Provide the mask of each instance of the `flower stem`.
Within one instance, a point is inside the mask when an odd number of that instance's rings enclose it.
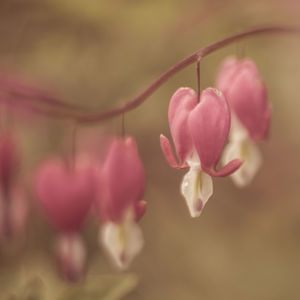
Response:
[[[80,123],[94,123],[110,119],[125,113],[134,109],[140,105],[163,84],[173,76],[180,71],[193,63],[197,62],[204,57],[232,43],[252,36],[256,36],[262,34],[276,34],[280,33],[285,34],[300,34],[300,28],[294,27],[273,26],[269,27],[263,27],[252,29],[236,34],[230,36],[202,48],[198,50],[189,56],[178,62],[152,82],[148,87],[135,97],[122,105],[106,112],[92,112],[86,109],[81,109],[74,105],[68,104],[54,98],[53,104],[49,101],[48,97],[41,97],[41,94],[37,93],[33,95],[29,93],[26,95],[26,105],[35,107],[38,113],[44,114],[50,117],[71,119]],[[47,102],[47,106],[42,109],[35,104],[28,103],[29,100],[37,100],[40,102]],[[22,92],[17,95],[20,99],[24,101]],[[198,94],[200,89],[198,85]]]

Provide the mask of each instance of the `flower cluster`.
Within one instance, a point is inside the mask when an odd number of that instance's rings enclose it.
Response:
[[[162,134],[160,138],[161,148],[170,166],[174,168],[189,168],[188,173],[184,176],[181,186],[181,192],[185,199],[192,218],[200,215],[204,206],[212,195],[213,189],[211,177],[221,177],[231,175],[235,183],[240,186],[248,184],[256,173],[261,162],[261,157],[254,143],[267,137],[270,120],[271,110],[267,100],[267,92],[254,63],[249,58],[240,61],[235,58],[227,58],[221,67],[217,79],[216,88],[207,88],[202,92],[198,102],[198,95],[190,88],[179,88],[172,97],[169,106],[168,118],[171,132],[178,159],[177,163],[170,141]],[[224,166],[220,169],[216,169],[222,154],[229,134],[230,141],[223,153]]]
[[[188,169],[181,185],[181,192],[185,199],[191,216],[196,217],[200,215],[206,203],[213,193],[212,177],[230,176],[239,187],[250,183],[258,169],[262,159],[255,143],[267,138],[271,114],[265,86],[254,63],[249,59],[239,60],[232,57],[225,60],[221,67],[216,80],[216,88],[207,88],[198,94],[190,88],[179,88],[172,97],[169,106],[168,119],[176,154],[174,154],[171,143],[164,135],[160,135],[160,146],[170,166],[176,169]],[[111,137],[104,161],[94,159],[95,154],[86,156],[74,155],[72,163],[59,157],[55,157],[42,162],[38,167],[34,182],[35,195],[40,209],[57,234],[56,245],[56,258],[61,272],[67,279],[75,281],[81,278],[86,266],[87,251],[81,232],[88,218],[95,215],[99,222],[99,241],[117,267],[122,269],[127,268],[142,248],[144,243],[142,232],[137,223],[146,211],[146,202],[142,200],[145,191],[146,179],[145,171],[133,136]],[[27,215],[27,205],[16,176],[20,160],[18,148],[10,134],[2,133],[0,139],[0,237],[14,235],[24,228]],[[35,93],[33,89],[25,92]]]
[[[41,164],[37,173],[35,183],[36,194],[41,208],[58,233],[57,250],[57,257],[61,271],[67,279],[75,280],[79,279],[84,270],[86,253],[85,247],[80,235],[80,231],[91,210],[95,211],[101,222],[99,240],[116,265],[121,268],[126,268],[141,249],[143,245],[142,233],[137,224],[138,221],[144,213],[146,208],[146,202],[141,201],[145,187],[145,172],[139,156],[136,144],[133,138],[129,136],[124,138],[114,137],[110,143],[106,159],[102,165],[96,163],[83,163],[78,159],[74,166],[70,166],[60,159],[51,159]]]

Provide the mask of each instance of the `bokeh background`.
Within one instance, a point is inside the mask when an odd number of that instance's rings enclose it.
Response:
[[[227,47],[205,58],[201,65],[201,88],[213,85],[217,67],[225,56],[245,54],[255,60],[267,84],[273,109],[272,129],[269,141],[260,144],[264,159],[264,164],[251,186],[238,190],[228,178],[214,180],[214,193],[200,218],[191,219],[178,189],[184,172],[172,170],[166,163],[159,146],[159,133],[168,135],[167,110],[170,97],[179,86],[196,87],[195,66],[191,66],[172,78],[136,110],[126,114],[126,132],[135,136],[147,171],[148,182],[145,199],[148,203],[148,210],[141,222],[146,242],[143,252],[139,255],[128,272],[118,274],[97,244],[97,224],[91,220],[84,232],[89,248],[89,270],[85,281],[76,285],[65,283],[57,274],[52,254],[54,234],[35,209],[31,217],[26,241],[13,246],[4,244],[1,251],[0,264],[0,294],[3,299],[67,299],[184,300],[203,299],[207,300],[260,299],[268,300],[299,299],[300,253],[300,147],[299,120],[300,40],[298,36],[265,35],[245,40]],[[25,0],[0,0],[0,65],[2,69],[16,72],[45,88],[52,93],[70,103],[78,104],[101,111],[114,107],[135,96],[155,78],[176,62],[204,45],[245,29],[265,25],[300,25],[300,2],[289,0],[225,0],[163,0],[142,1],[128,0]],[[28,197],[34,202],[34,196],[30,190],[32,173],[39,161],[48,155],[63,152],[69,129],[67,122],[31,116],[20,120],[16,117],[12,125],[21,142],[23,153],[23,166],[21,175],[28,189]],[[121,119],[117,118],[98,125],[100,129],[106,127],[113,133],[121,133]]]

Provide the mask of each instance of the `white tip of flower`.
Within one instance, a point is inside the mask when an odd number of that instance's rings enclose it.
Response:
[[[100,231],[99,239],[117,267],[121,269],[125,269],[128,268],[132,261],[141,250],[144,244],[142,232],[140,228],[133,218],[128,218],[121,223],[117,223],[109,222],[103,225]]]
[[[225,148],[223,154],[222,160],[224,165],[230,161],[235,158],[239,158],[243,160],[243,163],[239,169],[231,175],[233,182],[239,187],[243,187],[251,183],[251,182],[258,171],[262,163],[262,158],[259,150],[257,146],[253,142],[248,139],[232,139],[229,143]]]
[[[86,250],[82,238],[77,234],[63,234],[59,236],[57,241],[56,248],[57,257],[59,264],[60,269],[64,276],[70,280],[74,281],[78,280],[81,276],[83,272],[85,266],[86,258]]]
[[[200,216],[201,212],[202,212],[203,208],[213,193],[213,186],[211,177],[202,171],[201,172],[200,166],[191,167],[184,177],[181,186],[181,192],[185,199],[190,213],[191,217],[196,217]]]

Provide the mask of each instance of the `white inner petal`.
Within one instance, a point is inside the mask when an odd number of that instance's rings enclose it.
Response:
[[[82,239],[80,235],[76,234],[63,234],[58,237],[56,248],[57,253],[62,263],[66,266],[68,266],[66,271],[71,273],[76,276],[82,272],[84,268],[86,259],[86,250]]]
[[[186,160],[190,167],[189,171],[185,175],[182,182],[181,187],[181,192],[185,199],[190,213],[192,217],[196,217],[200,216],[201,212],[202,212],[203,208],[213,192],[213,188],[212,181],[211,177],[202,171],[200,167],[200,163],[198,157],[192,157],[195,159]]]
[[[117,223],[109,222],[103,225],[101,229],[99,237],[103,245],[117,267],[122,269],[126,269],[130,264],[135,257],[141,250],[143,246],[144,242],[142,232],[140,228],[136,222],[135,222],[133,214],[129,212],[122,223]]]
[[[243,187],[249,184],[253,179],[255,175],[258,171],[262,163],[262,158],[259,150],[257,146],[248,138],[242,139],[232,139],[226,147],[225,147],[222,160],[224,165],[233,159],[238,158],[242,159],[243,163],[239,169],[231,175],[231,177],[235,184],[239,187]]]

